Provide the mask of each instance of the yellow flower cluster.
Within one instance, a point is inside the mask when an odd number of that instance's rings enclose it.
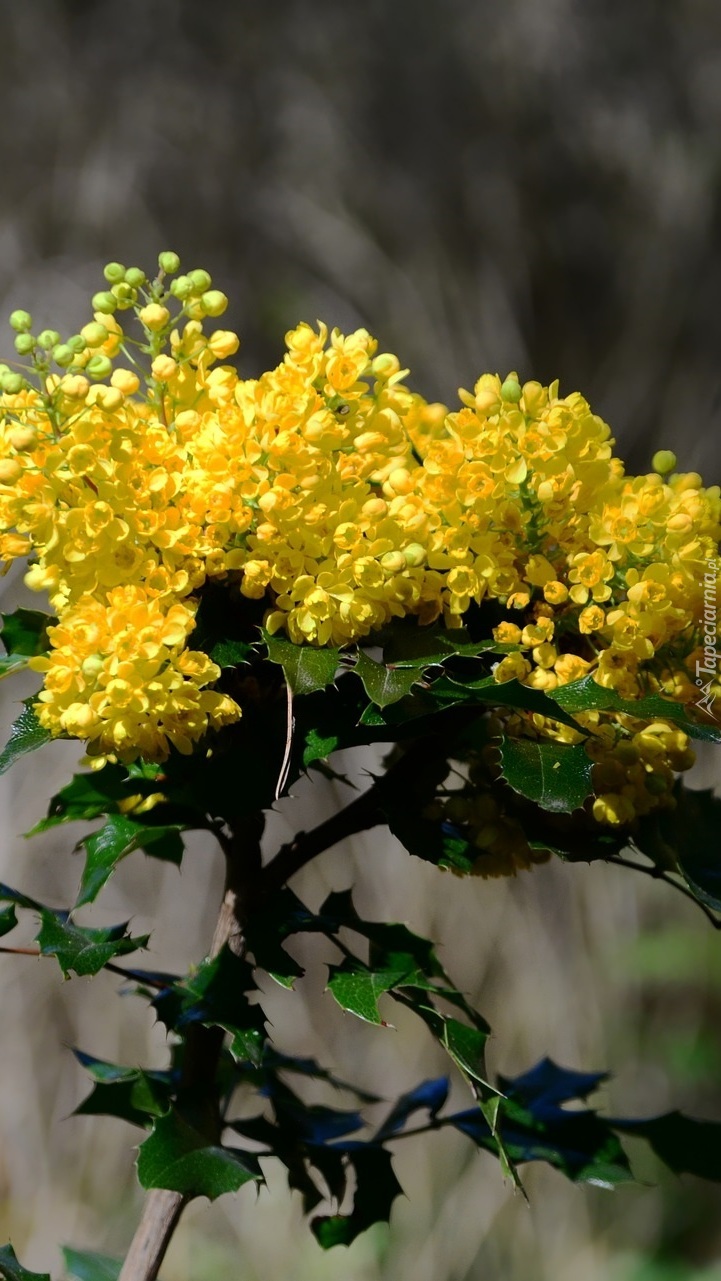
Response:
[[[703,577],[717,552],[721,507],[718,488],[704,489],[697,475],[627,477],[613,453],[609,429],[577,392],[561,398],[557,387],[485,374],[452,414],[409,391],[397,357],[382,352],[363,328],[349,335],[301,324],[287,335],[287,352],[280,366],[256,379],[241,379],[227,360],[239,347],[235,333],[204,327],[227,303],[201,270],[163,282],[178,269],[175,255],[165,254],[154,282],[137,269],[108,264],[109,290],[95,296],[95,319],[65,343],[52,330],[33,337],[26,312],[13,315],[17,351],[31,356],[36,383],[0,365],[0,559],[31,558],[25,582],[48,595],[59,617],[49,656],[32,662],[46,679],[38,714],[48,730],[84,737],[97,755],[164,759],[171,745],[186,753],[205,733],[240,716],[232,699],[211,689],[220,673],[204,654],[186,648],[204,582],[238,583],[245,597],[267,602],[266,628],[312,645],[346,645],[405,615],[458,627],[470,607],[492,599],[509,615],[496,629],[496,639],[517,647],[498,664],[495,675],[547,691],[587,673],[630,698],[652,688],[687,703],[697,698],[696,663],[703,655]],[[620,777],[607,761],[603,795],[624,795]],[[116,317],[124,309],[135,313],[142,338],[133,338]],[[559,731],[538,719],[539,735]],[[616,764],[633,773],[637,761]]]

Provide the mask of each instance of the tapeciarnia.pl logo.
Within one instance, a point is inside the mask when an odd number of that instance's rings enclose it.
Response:
[[[703,584],[704,607],[703,618],[703,661],[696,660],[696,683],[700,690],[700,696],[696,701],[696,705],[709,714],[713,714],[714,695],[711,690],[718,677],[719,655],[716,647],[718,620],[717,593],[718,561],[711,559],[707,563],[707,571],[704,575]]]

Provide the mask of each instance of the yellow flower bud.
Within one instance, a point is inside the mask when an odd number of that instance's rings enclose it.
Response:
[[[125,395],[130,396],[137,392],[140,385],[140,381],[137,375],[133,372],[129,370],[120,368],[114,370],[111,376],[110,381],[112,387],[116,388]]]
[[[218,330],[213,332],[208,340],[208,347],[216,359],[224,359],[232,355],[238,350],[240,343],[238,336],[231,331]]]
[[[152,376],[160,381],[166,381],[173,377],[176,372],[178,367],[176,361],[171,357],[167,355],[160,355],[152,362],[151,368]]]
[[[22,474],[22,467],[15,459],[9,458],[0,459],[0,484],[7,485],[13,485],[19,480]]]
[[[25,426],[19,426],[10,431],[9,436],[9,441],[13,449],[19,452],[30,452],[37,448],[38,442],[38,436],[36,431],[33,427]]]
[[[158,332],[162,330],[170,319],[170,313],[167,308],[157,303],[151,303],[139,310],[138,317],[142,324],[151,332]]]

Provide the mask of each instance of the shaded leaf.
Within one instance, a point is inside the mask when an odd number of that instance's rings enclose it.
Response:
[[[230,667],[236,667],[248,663],[254,652],[252,644],[238,640],[222,640],[215,643],[209,651],[209,656],[213,662],[223,669]]]
[[[710,790],[691,790],[679,780],[674,789],[675,807],[657,811],[641,820],[633,836],[633,844],[658,866],[666,870],[679,871],[698,900],[714,910],[721,911],[721,846],[718,841],[721,827],[721,799]]]
[[[118,862],[132,852],[138,849],[178,864],[182,861],[183,844],[180,832],[184,829],[182,824],[155,826],[141,822],[121,814],[111,814],[103,827],[83,840],[87,855],[76,906],[80,906],[93,901],[114,870]]]
[[[348,1152],[347,1158],[355,1173],[356,1185],[352,1211],[347,1215],[321,1216],[312,1221],[311,1228],[324,1250],[340,1244],[350,1245],[359,1234],[377,1222],[388,1222],[393,1202],[403,1191],[393,1171],[390,1154],[382,1148],[367,1145]]]
[[[582,806],[587,797],[593,794],[592,781],[593,763],[583,744],[573,745],[503,737],[501,743],[502,776],[516,792],[532,800],[546,810],[558,813],[569,813]]]
[[[94,819],[116,809],[119,801],[127,799],[137,787],[130,787],[126,769],[116,765],[107,765],[101,770],[77,775],[51,799],[48,809],[48,815],[37,823],[26,835],[31,836],[66,822]]]
[[[362,648],[358,653],[354,671],[360,678],[366,692],[372,703],[381,708],[397,702],[408,694],[419,678],[419,672],[414,668],[394,668],[371,659]]]
[[[430,695],[440,704],[462,702],[487,704],[491,706],[509,706],[539,714],[565,724],[581,733],[585,732],[569,712],[545,693],[515,680],[497,682],[492,675],[479,680],[459,681],[444,674],[430,685]]]
[[[52,736],[49,731],[43,728],[38,719],[33,707],[33,699],[24,703],[24,709],[11,727],[10,738],[0,753],[0,774],[6,772],[20,757],[42,746],[50,741]]]
[[[440,1077],[435,1079],[425,1081],[400,1097],[394,1105],[383,1124],[374,1136],[376,1142],[385,1140],[403,1128],[407,1120],[418,1111],[427,1111],[429,1120],[434,1121],[447,1099],[449,1085],[448,1078]]]
[[[425,627],[419,626],[414,618],[411,624],[404,626],[400,623],[388,629],[390,634],[383,648],[383,655],[386,663],[401,667],[409,666],[420,668],[441,664],[453,657],[473,657],[485,652],[506,653],[519,648],[519,646],[499,645],[491,638],[473,642],[467,629],[449,629],[437,624]]]
[[[266,645],[269,660],[282,666],[288,685],[294,695],[304,695],[320,690],[333,683],[340,661],[340,651],[334,648],[297,645],[285,638],[271,635],[264,631],[263,636]]]
[[[630,700],[621,698],[615,690],[600,686],[590,674],[577,681],[558,687],[550,694],[551,698],[567,711],[574,712],[589,710],[615,710],[649,722],[660,719],[671,721],[691,737],[706,741],[721,742],[721,727],[712,723],[690,718],[685,706],[656,694]]]
[[[81,1065],[88,1071],[95,1083],[92,1091],[75,1109],[75,1115],[108,1115],[145,1128],[149,1125],[153,1116],[161,1115],[167,1111],[172,1083],[172,1075],[166,1072],[145,1072],[140,1069],[111,1064],[96,1058],[76,1049],[73,1053]]]
[[[0,1248],[0,1276],[6,1281],[50,1281],[50,1274],[39,1274],[25,1269],[19,1262],[12,1246],[8,1244]]]
[[[122,1267],[123,1260],[89,1251],[77,1250],[71,1247],[65,1246],[62,1250],[66,1271],[78,1281],[117,1281]]]
[[[129,937],[126,932],[127,923],[116,926],[99,929],[83,928],[47,909],[41,909],[42,925],[37,937],[42,955],[55,955],[66,978],[71,970],[80,976],[95,975],[113,958],[145,947],[149,936]]]
[[[679,1112],[673,1112],[647,1120],[614,1120],[609,1123],[617,1130],[629,1135],[646,1139],[658,1157],[676,1174],[689,1173],[711,1181],[721,1182],[721,1123],[694,1119],[685,1116]]]
[[[138,1176],[142,1187],[146,1189],[157,1187],[177,1191],[188,1197],[205,1196],[212,1200],[227,1192],[234,1192],[250,1181],[262,1181],[263,1177],[257,1158],[253,1153],[208,1143],[207,1138],[172,1108],[168,1113],[155,1120],[151,1134],[140,1146],[137,1164]]]
[[[17,917],[14,904],[0,910],[0,937],[2,937],[10,932],[17,924]]]
[[[255,989],[252,968],[247,961],[235,955],[226,947],[216,957],[205,960],[184,980],[165,989],[153,999],[153,1006],[168,1029],[183,1034],[192,1023],[222,1027],[231,1037],[230,1052],[238,1059],[260,1063],[265,1039],[265,1019],[262,1008],[249,1002],[246,993]]]
[[[14,671],[23,669],[27,664],[29,658],[47,651],[49,647],[47,628],[57,620],[39,611],[20,608],[12,614],[2,616],[2,628],[0,632],[0,638],[6,650],[6,655],[0,656],[0,679]]]

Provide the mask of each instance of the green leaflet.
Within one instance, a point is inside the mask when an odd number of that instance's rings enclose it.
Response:
[[[592,781],[593,764],[583,744],[569,745],[552,742],[540,743],[530,739],[504,737],[501,742],[501,755],[502,775],[515,791],[532,800],[546,810],[558,813],[569,813],[582,806],[587,798],[593,794]]]
[[[175,1110],[171,1110],[155,1121],[150,1135],[140,1146],[137,1164],[138,1176],[141,1186],[147,1189],[155,1187],[177,1191],[189,1197],[205,1196],[212,1200],[227,1192],[234,1192],[250,1181],[261,1182],[263,1177],[257,1157],[252,1153],[209,1143],[206,1137]]]
[[[11,727],[10,737],[0,754],[0,774],[6,772],[22,756],[42,746],[50,741],[52,734],[41,726],[33,707],[33,700],[29,699],[24,704],[24,709]]]

